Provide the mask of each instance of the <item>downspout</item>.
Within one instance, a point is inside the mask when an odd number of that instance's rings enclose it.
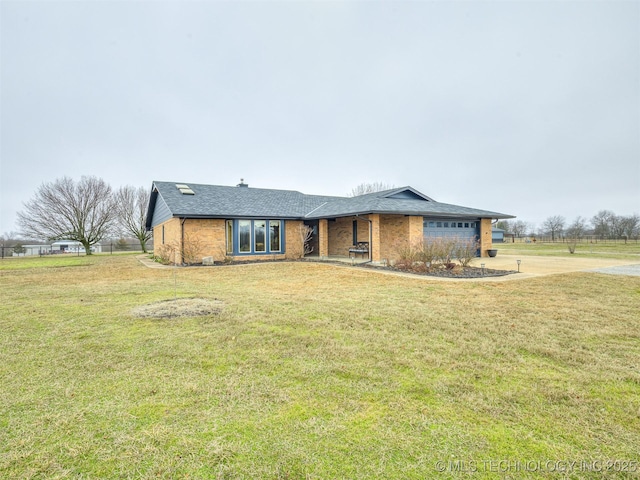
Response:
[[[186,218],[182,218],[181,221],[181,246],[180,250],[181,258],[181,264],[184,265],[184,224],[186,220]]]

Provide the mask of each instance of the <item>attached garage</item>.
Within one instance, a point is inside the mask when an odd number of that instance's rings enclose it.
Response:
[[[448,219],[424,217],[423,224],[423,232],[425,238],[445,237],[453,238],[451,237],[459,238],[463,240],[470,239],[478,239],[480,234],[480,222],[476,219],[456,219],[452,218]]]

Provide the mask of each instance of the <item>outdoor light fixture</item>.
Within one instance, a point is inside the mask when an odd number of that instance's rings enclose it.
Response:
[[[517,261],[518,269],[518,273],[520,272],[520,268],[521,260],[518,259]]]

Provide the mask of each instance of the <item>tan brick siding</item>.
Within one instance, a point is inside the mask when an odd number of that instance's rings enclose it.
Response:
[[[226,254],[225,220],[221,219],[187,219],[184,223],[184,241],[185,261],[192,263],[201,263],[203,257],[207,257],[211,256],[217,261],[223,260]]]
[[[184,260],[193,263],[201,263],[203,257],[213,257],[215,261],[222,261],[226,255],[226,223],[224,219],[185,219],[184,224],[184,247],[182,244],[182,232],[181,225],[182,219],[173,218],[154,228],[154,253],[159,256],[163,248],[167,253],[171,262],[183,262],[181,255],[184,248],[185,256]],[[285,221],[285,244],[286,252],[267,255],[240,255],[231,258],[246,260],[275,259],[290,258],[294,255],[289,254],[289,247],[295,252],[301,243],[300,236],[297,232],[297,226],[302,224],[302,221]],[[162,229],[164,225],[164,246],[162,242]],[[235,229],[233,235],[237,235]]]
[[[394,215],[381,215],[380,240],[380,258],[390,260],[396,257],[399,249],[408,246],[410,242],[409,233],[409,217]]]
[[[154,244],[154,254],[160,256],[165,252],[170,262],[176,262],[180,263],[182,261],[180,257],[176,258],[174,252],[179,251],[180,240],[181,236],[180,219],[176,218],[172,218],[153,228]]]
[[[337,218],[335,221],[331,219],[328,223],[328,254],[331,256],[349,256],[349,249],[353,244],[352,225],[353,217],[345,217],[343,218]]]
[[[319,252],[318,252],[321,257],[325,257],[329,255],[329,240],[328,219],[320,219],[318,225],[318,232]]]
[[[301,258],[303,251],[303,240],[299,230],[303,224],[303,221],[295,220],[285,220],[285,247],[286,251],[284,257],[287,258]]]
[[[480,222],[480,247],[481,257],[487,257],[488,255],[487,251],[492,248],[492,229],[491,218],[483,218]]]
[[[386,215],[373,214],[359,217],[357,221],[357,240],[369,242],[373,261],[378,262],[384,259],[393,259],[397,254],[398,249],[410,242],[419,242],[423,236],[422,216]],[[353,222],[356,217],[344,217],[328,222],[328,255],[345,256],[349,255],[349,249],[353,244]],[[371,238],[369,220],[371,220]],[[320,236],[322,242],[322,229]]]
[[[353,245],[353,225],[354,219],[357,223],[357,242],[369,242],[369,222],[364,216],[357,219],[353,217],[338,218],[334,221],[328,221],[328,255],[337,256],[349,256],[349,250]]]

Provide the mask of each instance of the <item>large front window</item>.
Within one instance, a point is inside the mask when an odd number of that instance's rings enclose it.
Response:
[[[251,252],[251,230],[252,222],[248,220],[238,220],[239,244],[239,251],[243,253],[247,253]]]
[[[226,240],[227,254],[231,255],[235,254],[257,254],[282,253],[283,249],[283,225],[281,220],[268,220],[226,220]]]
[[[254,236],[255,240],[254,251],[257,252],[266,252],[266,220],[254,220]]]
[[[280,244],[280,220],[269,220],[270,238],[270,252],[280,252],[281,249]]]

